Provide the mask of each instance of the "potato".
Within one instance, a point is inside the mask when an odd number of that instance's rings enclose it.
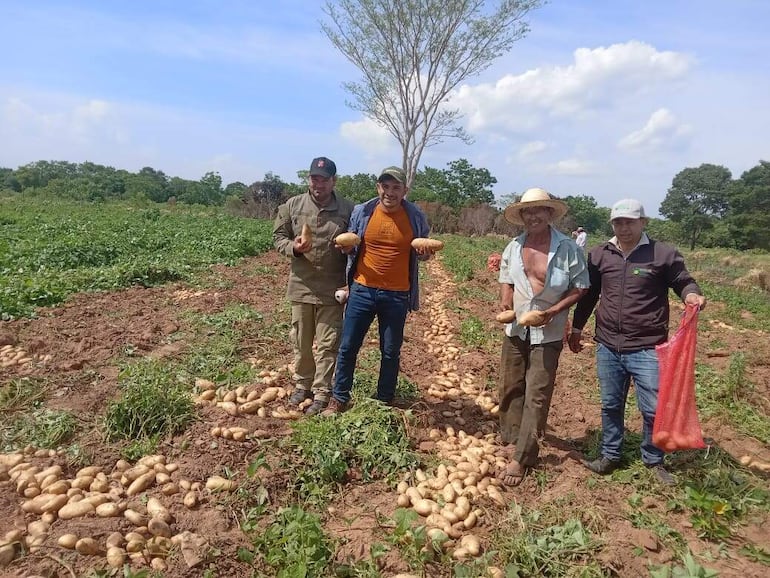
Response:
[[[520,315],[517,320],[517,323],[522,326],[540,326],[544,325],[546,320],[546,316],[545,312],[537,310],[531,310]]]
[[[165,518],[169,513],[168,509],[156,498],[150,497],[147,502],[146,506],[147,512],[150,517],[155,517],[157,516]]]
[[[95,510],[97,516],[103,518],[112,517],[116,517],[121,514],[121,510],[119,505],[113,502],[109,502],[98,505]]]
[[[433,511],[433,504],[436,504],[432,500],[426,499],[422,499],[417,501],[413,504],[413,507],[416,512],[422,516],[426,516],[430,515]]]
[[[87,537],[81,539],[76,542],[75,546],[75,550],[79,553],[85,555],[99,555],[101,552],[101,548],[98,542],[92,538]]]
[[[480,539],[476,536],[471,534],[467,534],[462,537],[460,541],[460,546],[464,548],[468,551],[468,554],[475,557],[479,555],[481,551]]]
[[[120,532],[113,532],[107,537],[106,541],[106,545],[108,548],[113,547],[122,547],[126,542],[123,536]]]
[[[240,413],[248,415],[256,414],[260,408],[266,403],[260,399],[256,399],[252,401],[248,401],[240,406]]]
[[[165,464],[166,460],[165,456],[161,454],[152,454],[154,455],[143,456],[136,464],[145,466],[149,468],[153,468],[157,463]]]
[[[27,526],[27,534],[31,536],[36,536],[46,534],[50,528],[50,524],[47,523],[41,520],[30,522]]]
[[[121,548],[116,546],[112,546],[107,549],[106,559],[109,566],[113,568],[122,568],[125,562],[126,552]]]
[[[83,468],[82,468],[77,472],[75,477],[87,477],[85,476],[95,477],[102,469],[98,466],[88,466]]]
[[[147,516],[135,510],[131,509],[126,509],[123,513],[124,517],[135,526],[143,526],[147,524]]]
[[[165,496],[171,496],[176,494],[180,492],[178,484],[174,482],[168,482],[161,487],[161,493]]]
[[[188,491],[185,495],[183,499],[183,503],[187,508],[191,509],[195,508],[198,504],[198,497],[196,492],[192,491]]]
[[[149,521],[148,525],[148,529],[151,534],[155,536],[160,536],[170,538],[172,534],[169,524],[159,517],[154,517]]]
[[[444,243],[439,240],[427,238],[421,238],[419,237],[412,240],[411,246],[416,249],[425,249],[433,251],[437,251],[444,248]]]
[[[135,495],[149,488],[154,483],[156,474],[154,470],[150,470],[149,472],[141,475],[133,481],[127,489],[125,493],[129,496]]]
[[[12,562],[16,555],[16,548],[14,544],[4,544],[0,546],[0,568],[4,567]]]
[[[58,538],[57,543],[59,546],[70,550],[74,549],[77,542],[79,538],[74,534],[64,534]]]
[[[145,542],[137,540],[132,540],[127,542],[126,547],[126,551],[130,553],[137,553],[141,552],[144,548]]]
[[[279,389],[281,388],[275,387],[268,387],[259,398],[263,403],[268,403],[274,401],[278,398],[279,394]]]
[[[234,481],[226,479],[220,476],[212,476],[207,480],[206,485],[207,489],[213,492],[228,491],[232,491],[236,488],[236,484]]]
[[[59,510],[58,515],[60,519],[65,520],[71,519],[84,516],[94,511],[95,507],[91,502],[83,500],[75,502],[71,502],[63,506]]]
[[[18,529],[13,529],[6,532],[3,539],[0,543],[13,543],[20,542],[23,536],[22,530]]]
[[[351,232],[347,232],[339,235],[334,239],[335,243],[341,247],[346,248],[350,248],[355,247],[359,245],[361,241],[360,237],[356,234]]]
[[[94,480],[94,476],[82,476],[80,477],[76,477],[71,483],[71,487],[79,489],[88,490],[93,482]]]
[[[501,312],[496,315],[496,321],[502,323],[508,324],[513,322],[516,318],[516,312],[511,309],[507,310]]]

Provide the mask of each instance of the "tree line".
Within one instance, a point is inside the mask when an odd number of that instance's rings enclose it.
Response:
[[[273,219],[279,204],[307,189],[308,170],[297,171],[297,182],[286,182],[272,172],[266,173],[262,179],[249,184],[234,182],[224,186],[218,172],[208,172],[198,181],[168,176],[162,171],[146,166],[136,173],[88,162],[38,161],[14,169],[0,168],[0,189],[6,194],[49,195],[81,201],[96,202],[118,199],[138,199],[161,203],[176,203],[224,206],[231,213],[254,218]],[[675,176],[659,211],[667,219],[652,219],[648,229],[659,239],[696,246],[770,250],[770,162],[762,161],[735,180],[725,166],[709,164],[684,169]],[[504,220],[501,209],[518,198],[516,194],[507,194],[496,200],[492,188],[498,181],[486,168],[477,168],[463,158],[449,162],[444,169],[427,167],[416,172],[409,198],[419,204],[429,217],[434,232],[472,235],[499,234],[511,236],[520,230]],[[610,236],[609,208],[599,206],[593,196],[581,194],[562,197],[571,210],[558,226],[567,233],[581,225],[591,234]],[[338,175],[336,191],[354,202],[364,202],[375,194],[376,174],[357,173],[352,175]]]

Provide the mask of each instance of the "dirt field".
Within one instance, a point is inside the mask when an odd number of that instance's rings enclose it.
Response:
[[[216,268],[217,290],[175,286],[78,295],[60,307],[42,312],[35,320],[18,320],[0,325],[0,334],[43,362],[0,369],[0,381],[5,383],[22,375],[48,377],[58,384],[45,404],[76,413],[89,437],[79,440],[95,464],[109,473],[120,456],[119,448],[101,441],[94,426],[107,401],[117,393],[118,362],[128,353],[166,359],[182,354],[187,348],[185,312],[214,313],[228,304],[242,303],[263,313],[266,319],[286,320],[286,308],[281,306],[288,263],[272,252],[230,268]],[[602,564],[616,575],[627,577],[648,575],[648,563],[669,563],[673,553],[648,529],[635,528],[628,517],[628,500],[634,492],[632,484],[610,483],[591,474],[580,463],[584,444],[600,427],[598,397],[595,392],[593,348],[589,347],[579,354],[563,351],[540,468],[518,487],[504,489],[504,497],[528,509],[563,498],[584,519],[599,517],[602,521]],[[255,454],[291,432],[287,420],[228,415],[212,405],[200,405],[199,418],[180,438],[166,440],[159,449],[179,466],[177,475],[201,482],[224,465],[243,470]],[[171,577],[202,576],[209,565],[217,577],[251,576],[251,567],[236,560],[237,547],[250,545],[238,527],[238,513],[212,498],[195,510],[182,507],[182,494],[165,498],[175,515],[175,532],[190,531],[206,539],[219,555],[208,564],[191,569],[181,555],[171,556],[162,575]],[[396,508],[396,493],[382,482],[364,483],[353,477],[332,500],[324,530],[344,543],[335,555],[338,560],[368,557],[370,544],[383,538],[378,515],[391,516]],[[54,521],[43,547],[0,569],[0,576],[83,576],[105,566],[104,558],[83,556],[56,547],[56,537],[66,533],[85,534],[103,539],[112,532],[131,530],[127,519],[89,517]],[[700,539],[684,513],[666,510],[667,493],[662,488],[659,500],[645,498],[639,506],[665,518],[667,524],[683,535],[694,554],[710,553],[712,559],[702,565],[718,570],[721,576],[767,576],[769,567],[733,554],[743,540],[770,550],[770,520],[766,513],[745,521],[728,556],[714,544]],[[770,339],[757,331],[740,332],[713,321],[700,331],[698,360],[722,370],[732,351],[751,352],[747,378],[755,385],[758,404],[770,400]],[[429,428],[494,429],[494,418],[479,408],[464,408],[461,422],[442,415],[443,403],[426,395],[410,409],[417,416],[409,434],[419,451],[429,456],[434,450]],[[433,308],[427,307],[408,319],[401,371],[424,391],[440,367],[434,355],[426,354],[425,332],[431,329]],[[748,454],[770,462],[770,447],[738,434],[727,423],[704,422],[704,435],[737,458]],[[479,383],[495,382],[498,359],[495,353],[460,348],[457,371],[475,376]],[[0,536],[15,528],[23,529],[33,516],[20,510],[22,499],[6,480],[0,483]],[[236,425],[265,431],[262,438],[240,442],[212,438],[209,432],[214,425]],[[428,271],[424,297],[440,286],[451,294],[456,288],[437,262]],[[273,503],[279,502],[290,472],[273,470],[265,481]],[[501,333],[487,302],[464,302],[465,308],[487,322],[491,334]],[[386,557],[382,575],[389,577],[409,570],[393,552]],[[267,365],[277,368],[291,362],[289,343],[280,350],[271,349]],[[479,535],[490,533],[503,512],[490,506]],[[256,335],[253,343],[242,343],[243,355],[261,356]],[[30,459],[41,466],[67,462],[60,458],[37,457]],[[472,282],[481,287],[495,284],[492,272]],[[461,326],[458,312],[445,312],[455,328]],[[639,430],[638,412],[632,411],[629,428]],[[284,371],[275,385],[290,387],[289,377]],[[725,344],[717,352],[708,345],[718,336]],[[674,469],[679,479],[686,477],[686,463]],[[718,316],[719,304],[709,305],[713,320]],[[256,272],[272,270],[271,276]]]

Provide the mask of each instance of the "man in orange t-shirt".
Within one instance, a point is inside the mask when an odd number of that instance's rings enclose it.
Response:
[[[404,329],[407,313],[419,308],[418,260],[428,260],[434,252],[426,249],[416,250],[410,246],[413,239],[430,235],[427,219],[422,210],[405,198],[408,191],[406,174],[400,167],[389,167],[383,170],[377,182],[377,197],[355,207],[351,216],[349,231],[357,234],[361,239],[360,245],[352,249],[348,256],[347,277],[349,290],[331,400],[323,415],[329,415],[345,411],[349,406],[356,360],[364,339],[375,317],[378,319],[381,360],[376,398],[386,403],[392,403],[395,394]]]

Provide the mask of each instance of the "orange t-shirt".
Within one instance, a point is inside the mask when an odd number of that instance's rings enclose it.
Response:
[[[357,263],[354,281],[368,287],[396,291],[408,291],[410,287],[409,278],[409,268],[411,245],[414,236],[406,210],[401,207],[396,213],[386,213],[379,205],[376,206],[365,231],[362,246],[362,251]]]

